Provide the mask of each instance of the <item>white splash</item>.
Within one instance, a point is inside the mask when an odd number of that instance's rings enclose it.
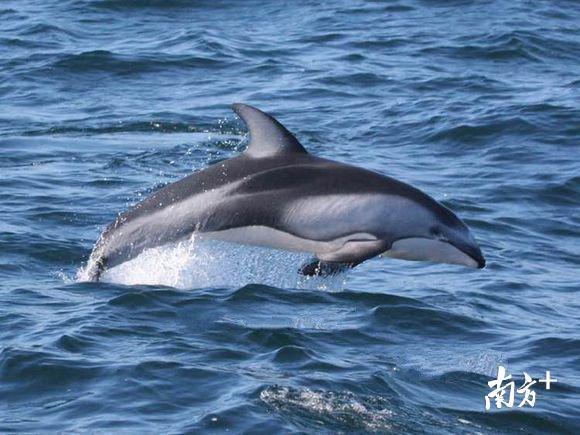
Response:
[[[332,421],[342,424],[347,423],[368,431],[391,431],[394,412],[387,408],[388,404],[385,400],[378,396],[374,397],[358,397],[352,393],[348,392],[317,391],[306,388],[297,389],[288,387],[273,386],[265,388],[260,394],[260,399],[268,405],[283,413],[295,414],[297,410],[302,410],[312,415],[318,421],[322,420]]]
[[[239,287],[249,284],[262,284],[285,288],[304,288],[328,291],[340,291],[345,285],[345,273],[328,278],[306,277],[298,273],[301,266],[312,257],[308,254],[247,246],[219,241],[204,240],[193,237],[189,240],[150,249],[145,251],[137,257],[105,272],[100,281],[129,285],[160,285],[183,289],[211,287]],[[88,279],[87,266],[77,271],[77,281],[84,281]]]

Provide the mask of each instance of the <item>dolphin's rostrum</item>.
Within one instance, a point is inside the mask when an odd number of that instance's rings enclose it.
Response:
[[[253,107],[234,103],[233,109],[247,125],[250,137],[246,151],[240,155],[213,165],[166,186],[120,215],[102,233],[91,255],[88,268],[91,279],[98,280],[103,270],[118,265],[135,257],[147,249],[188,238],[194,233],[202,237],[246,244],[313,253],[313,261],[302,268],[301,272],[308,275],[333,273],[347,267],[353,267],[370,258],[379,256],[457,264],[482,268],[485,264],[484,257],[466,225],[451,211],[418,189],[389,177],[357,167],[310,155],[294,136],[273,117]]]

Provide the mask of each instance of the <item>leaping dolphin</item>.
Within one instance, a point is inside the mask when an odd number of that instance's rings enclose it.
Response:
[[[231,106],[248,127],[250,139],[247,148],[242,154],[211,166],[164,187],[120,215],[102,232],[89,259],[88,272],[92,280],[98,280],[102,271],[132,259],[147,249],[178,241],[195,235],[238,243],[311,253],[315,257],[300,270],[305,275],[331,274],[377,256],[455,264],[483,268],[485,261],[481,251],[466,225],[451,211],[423,192],[407,184],[375,172],[311,155],[285,127],[271,116],[251,106],[237,103]]]

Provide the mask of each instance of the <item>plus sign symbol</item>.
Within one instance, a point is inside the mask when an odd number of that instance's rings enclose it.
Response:
[[[550,373],[550,371],[546,371],[546,374],[544,379],[541,379],[537,382],[541,383],[545,383],[545,388],[546,390],[550,390],[551,383],[556,383],[557,381],[557,379],[553,378],[551,378]]]

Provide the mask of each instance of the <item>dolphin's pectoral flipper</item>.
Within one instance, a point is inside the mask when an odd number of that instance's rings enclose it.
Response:
[[[355,266],[366,260],[386,251],[389,247],[387,243],[383,240],[377,239],[370,240],[366,239],[354,239],[346,241],[339,249],[334,251],[321,253],[317,253],[317,258],[324,261],[329,262],[351,263]]]
[[[368,259],[374,257],[388,249],[388,245],[382,240],[374,239],[376,240],[350,240],[343,244],[339,249],[335,251],[318,254],[316,259],[301,268],[300,273],[309,276],[332,276],[354,267]]]
[[[354,264],[349,263],[331,262],[327,262],[315,259],[301,267],[299,271],[300,275],[311,276],[321,276],[325,277],[329,276],[333,276],[343,272],[350,268],[354,267]]]

